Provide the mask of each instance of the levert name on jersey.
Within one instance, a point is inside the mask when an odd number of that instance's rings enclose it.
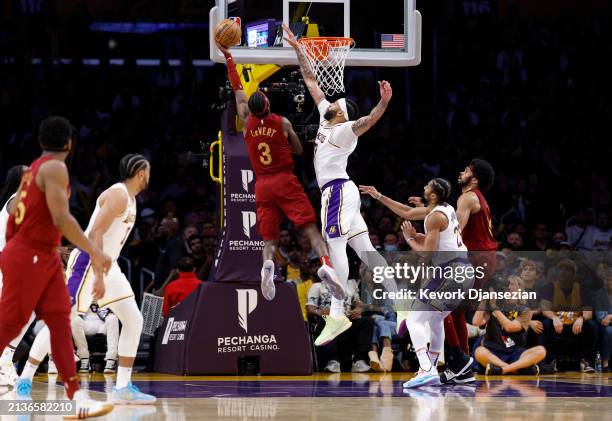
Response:
[[[272,138],[278,130],[265,126],[260,126],[258,127],[250,130],[250,135],[254,137],[263,136]]]

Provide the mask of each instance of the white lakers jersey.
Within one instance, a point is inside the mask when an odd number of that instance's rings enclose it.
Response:
[[[447,229],[440,231],[437,251],[444,252],[467,252],[467,248],[463,243],[459,223],[454,209],[451,205],[445,204],[436,206],[425,218],[425,232],[427,232],[427,219],[435,212],[440,212],[444,214],[448,221]]]
[[[323,116],[330,105],[329,101],[323,99],[318,106],[320,117],[320,124],[315,141],[314,166],[318,184],[320,189],[329,182],[336,179],[349,179],[346,169],[347,169],[348,158],[355,149],[357,145],[358,136],[352,130],[353,121],[349,121],[335,125],[329,125]]]
[[[6,244],[6,234],[7,226],[9,218],[8,208],[8,204],[11,200],[15,198],[16,194],[13,194],[7,201],[4,205],[0,212],[0,252],[3,250]]]
[[[103,250],[114,262],[119,257],[121,250],[129,235],[135,223],[137,213],[136,204],[136,199],[130,196],[125,184],[121,183],[117,183],[107,189],[106,191],[113,189],[121,189],[128,198],[128,204],[124,212],[116,217],[106,232],[103,237]],[[96,202],[96,207],[92,215],[88,226],[85,232],[87,236],[92,229],[96,218],[100,210],[99,198]]]

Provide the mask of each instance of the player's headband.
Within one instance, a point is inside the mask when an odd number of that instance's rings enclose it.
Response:
[[[259,117],[266,115],[268,112],[270,107],[270,103],[268,98],[266,94],[264,92],[260,91],[257,92],[264,97],[264,108],[261,112],[254,114],[256,113],[252,113],[256,116]]]
[[[342,111],[346,121],[350,121],[349,116],[345,98],[342,98],[337,101],[337,102]]]

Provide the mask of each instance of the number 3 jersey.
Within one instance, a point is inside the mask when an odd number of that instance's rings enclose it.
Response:
[[[275,114],[269,114],[262,118],[251,115],[247,118],[244,136],[250,161],[257,177],[285,172],[292,172],[294,167],[291,149],[288,140],[283,131],[282,124],[282,116]]]
[[[121,214],[116,216],[103,237],[103,251],[114,261],[116,261],[135,223],[137,211],[137,207],[135,198],[130,196],[126,186],[122,183],[117,183],[105,190],[121,189],[128,198],[128,204],[125,209]],[[100,197],[96,202],[96,206],[86,230],[84,234],[89,235],[94,225],[96,218],[100,211]]]

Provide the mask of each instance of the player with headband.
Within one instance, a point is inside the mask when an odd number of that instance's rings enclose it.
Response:
[[[277,249],[280,235],[280,224],[284,213],[298,230],[303,230],[321,261],[322,265],[318,271],[318,275],[329,287],[332,294],[340,300],[344,298],[345,292],[331,263],[327,246],[317,226],[316,214],[298,179],[293,173],[294,164],[292,154],[301,154],[303,149],[298,137],[288,119],[270,111],[270,101],[262,91],[254,92],[248,100],[238,77],[231,53],[224,46],[218,45],[226,59],[229,79],[236,98],[237,112],[243,124],[243,132],[250,161],[256,175],[255,196],[257,211],[257,228],[265,243],[263,254],[263,266],[261,272],[261,287],[263,296],[269,301],[275,297],[275,268],[273,257]]]

